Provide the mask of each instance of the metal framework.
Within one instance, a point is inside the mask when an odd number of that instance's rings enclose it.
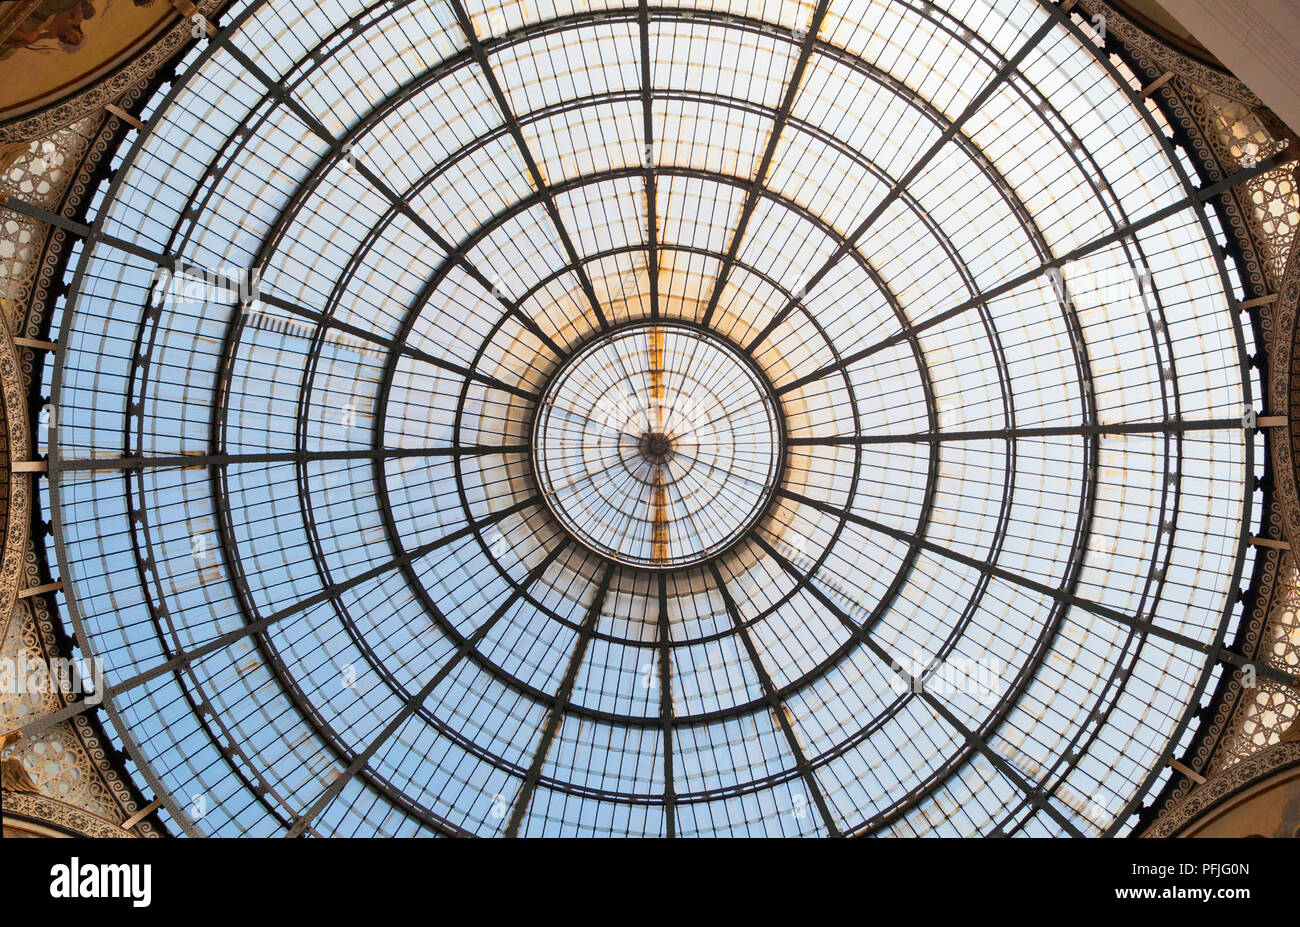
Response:
[[[719,557],[741,540],[764,514],[783,472],[785,437],[780,408],[761,370],[739,349],[712,335],[702,323],[652,321],[621,325],[577,350],[557,373],[537,404],[530,429],[533,474],[554,517],[574,538],[599,555],[625,566],[656,570],[677,569]]]
[[[297,3],[245,2],[199,47],[125,155],[91,227],[62,223],[84,238],[49,386],[60,424],[48,435],[55,548],[80,648],[107,661],[109,715],[175,825],[194,834],[609,834],[1120,833],[1160,778],[1214,674],[1244,661],[1226,647],[1250,533],[1257,438],[1242,422],[1253,390],[1236,292],[1207,202],[1270,164],[1202,189],[1151,112],[1083,23],[1051,4],[831,3],[775,5],[765,16],[641,3],[607,11],[409,0],[304,16]],[[537,403],[591,340],[649,321],[708,332],[740,347],[779,401],[783,466],[743,533],[688,567],[658,572],[574,542],[535,474]],[[157,269],[216,292],[177,301],[162,292]],[[930,684],[954,663],[974,671],[979,691]],[[255,294],[239,290],[248,268],[261,272]]]

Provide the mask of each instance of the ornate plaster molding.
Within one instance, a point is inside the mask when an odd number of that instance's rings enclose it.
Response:
[[[1192,791],[1166,811],[1143,833],[1143,837],[1175,837],[1202,815],[1256,782],[1276,772],[1300,764],[1300,741],[1288,740],[1272,746],[1234,765]]]
[[[1127,49],[1159,70],[1172,72],[1203,87],[1255,108],[1263,105],[1257,96],[1241,81],[1228,72],[1199,61],[1168,45],[1129,18],[1105,0],[1081,0],[1079,6],[1087,10],[1090,16],[1099,15],[1105,16],[1106,28],[1120,38]]]
[[[106,838],[133,838],[137,835],[90,813],[65,802],[38,794],[19,792],[4,791],[1,796],[6,828],[18,822],[14,830],[28,830],[35,836],[56,836]],[[32,826],[28,828],[22,827],[24,823]]]
[[[0,126],[0,144],[38,139],[66,126],[120,98],[125,94],[142,86],[153,77],[165,62],[193,39],[191,22],[182,18],[150,45],[113,72],[85,88],[51,105]],[[207,18],[212,18],[228,0],[195,0],[195,5]]]
[[[1269,383],[1268,410],[1272,415],[1288,415],[1288,427],[1285,433],[1278,432],[1270,442],[1274,475],[1274,489],[1281,508],[1286,537],[1294,550],[1300,550],[1300,491],[1297,486],[1296,453],[1300,446],[1300,347],[1296,344],[1300,333],[1296,325],[1297,313],[1300,309],[1300,235],[1292,245],[1275,303],[1268,313],[1269,329]]]
[[[123,765],[123,759],[104,734],[99,719],[82,714],[45,731],[14,753],[25,759],[44,798],[110,824],[139,814],[149,801],[135,787]],[[76,217],[124,133],[119,119],[96,111],[76,123],[35,142],[20,146],[26,150],[4,181],[9,191],[64,215]],[[24,250],[14,250],[4,324],[13,335],[45,340],[49,315],[58,296],[68,251],[74,239],[61,229],[42,226]],[[49,596],[19,599],[5,641],[5,655],[12,656],[21,648],[40,660],[61,657],[62,640],[56,606]],[[29,538],[20,559],[18,589],[45,581],[34,542]],[[38,392],[40,352],[17,346],[17,367],[21,382]],[[165,833],[150,815],[135,825],[130,836],[157,837]],[[36,525],[36,487],[29,485],[27,526]],[[145,87],[130,90],[124,99],[140,98]],[[40,709],[57,710],[63,703],[57,699]],[[24,388],[23,411],[25,416],[31,394]],[[0,469],[0,487],[7,475]],[[31,823],[33,832],[43,825]]]
[[[0,399],[2,403],[8,455],[1,465],[8,492],[7,505],[0,531],[3,536],[3,549],[0,555],[0,640],[6,636],[16,606],[18,593],[23,586],[25,553],[28,545],[31,516],[31,475],[14,471],[13,461],[28,459],[30,444],[27,415],[27,394],[17,351],[7,326],[0,325]]]

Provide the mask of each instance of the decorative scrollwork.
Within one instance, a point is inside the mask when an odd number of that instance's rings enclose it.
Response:
[[[1300,742],[1290,741],[1277,744],[1236,764],[1188,794],[1143,833],[1142,837],[1171,837],[1181,832],[1197,818],[1256,781],[1281,770],[1300,763]]]
[[[111,827],[140,811],[144,803],[120,769],[121,759],[107,743],[97,720],[83,715],[49,729],[11,751],[46,798],[55,802],[37,809],[69,808]],[[118,122],[97,111],[46,138],[27,144],[0,181],[0,189],[66,215],[75,215],[92,189],[92,181],[120,135]],[[32,222],[25,227],[2,230],[21,236],[7,254],[4,339],[13,347],[7,333],[42,338],[71,240],[64,231]],[[39,596],[17,602],[0,654],[11,659],[24,652],[32,659],[49,661],[61,657],[56,622],[49,600]],[[15,414],[8,421],[23,423],[18,445],[26,448],[30,441],[26,409],[36,364],[34,350],[18,347],[7,361],[0,360],[0,372],[6,384],[18,383],[16,406],[9,402],[6,388],[4,410]],[[21,704],[7,697],[0,698],[0,730],[10,730],[62,706],[62,698],[47,696]],[[19,549],[17,557],[6,558],[1,580],[18,590],[42,581],[35,550],[29,539]],[[22,493],[10,496],[6,526],[26,533],[35,516],[30,475],[21,475]],[[131,836],[161,836],[159,829],[147,819],[135,824]],[[0,479],[8,480],[7,466]],[[130,90],[127,100],[140,93]]]
[[[42,795],[5,791],[3,796],[6,836],[13,835],[51,836],[56,835],[102,838],[129,838],[137,835],[72,804]],[[24,823],[34,826],[24,827]]]
[[[41,139],[90,115],[102,115],[105,104],[117,101],[125,94],[140,87],[153,77],[164,63],[192,39],[192,26],[183,17],[169,30],[116,71],[79,92],[35,113],[0,126],[0,143]],[[213,18],[228,0],[196,0],[195,7],[208,18]]]
[[[15,347],[7,327],[0,334],[0,402],[3,406],[6,453],[0,475],[4,482],[6,493],[4,519],[0,532],[3,536],[3,549],[0,558],[0,638],[6,635],[22,583],[21,565],[27,545],[31,514],[30,474],[16,472],[11,464],[14,459],[27,459],[30,443],[28,430],[25,383],[21,374]]]

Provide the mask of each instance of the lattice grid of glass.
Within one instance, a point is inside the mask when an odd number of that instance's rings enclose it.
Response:
[[[73,622],[116,686],[111,717],[174,830],[210,834],[1094,834],[1124,832],[1218,671],[1205,650],[1224,639],[1246,558],[1256,440],[1241,424],[1252,391],[1219,232],[1160,116],[1080,16],[1034,0],[865,1],[661,4],[244,1],[224,12],[218,36],[192,47],[99,202],[62,319],[49,440],[58,561]],[[538,406],[582,348],[635,324],[727,345],[729,376],[770,388],[772,416],[730,407],[759,449],[779,435],[779,468],[761,452],[731,467],[765,486],[734,490],[714,531],[684,517],[708,508],[683,492],[678,532],[656,550],[653,477],[635,530],[559,517],[536,465]],[[666,369],[707,380],[684,347]],[[635,438],[642,463],[677,451]],[[564,394],[573,412],[592,399],[579,386]]]
[[[583,348],[557,372],[538,404],[532,435],[532,463],[543,498],[567,532],[599,554],[631,566],[662,570],[701,562],[731,546],[763,513],[780,473],[782,444],[779,409],[761,375],[730,347],[700,329],[652,323],[626,327]]]

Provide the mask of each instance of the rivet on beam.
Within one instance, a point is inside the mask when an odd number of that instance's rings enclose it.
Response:
[[[143,131],[145,128],[145,124],[135,116],[127,112],[120,107],[112,103],[106,103],[104,107],[106,111],[133,126],[138,130]]]
[[[1285,551],[1289,551],[1291,548],[1289,543],[1285,541],[1281,541],[1262,537],[1252,536],[1249,540],[1252,545],[1260,547],[1271,548]]]
[[[11,465],[12,472],[21,473],[46,473],[48,465],[46,460],[35,460],[33,461],[13,461]]]
[[[1204,785],[1208,780],[1176,759],[1170,758],[1168,765],[1172,768],[1191,779],[1200,785]]]
[[[46,341],[28,338],[20,336],[17,336],[12,339],[16,346],[20,346],[53,352],[57,350],[57,344],[52,341]]]
[[[1175,74],[1171,71],[1165,71],[1164,73],[1141,91],[1140,96],[1146,98],[1152,95],[1170,81]]]
[[[18,594],[18,598],[28,598],[50,592],[58,591],[62,590],[63,586],[61,580],[50,583],[21,590]]]

